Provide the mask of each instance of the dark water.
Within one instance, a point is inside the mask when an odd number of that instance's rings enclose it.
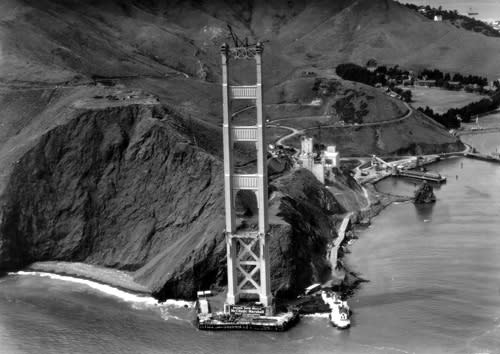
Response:
[[[190,321],[193,316],[192,310],[173,306],[154,306],[151,301],[124,297],[111,291],[107,294],[83,284],[29,275],[12,275],[0,279],[0,354],[57,353],[101,353],[112,354],[143,353],[356,353],[500,353],[500,166],[474,160],[452,159],[431,167],[448,176],[448,183],[435,191],[438,199],[434,206],[415,207],[412,203],[392,205],[375,218],[371,227],[360,232],[360,238],[352,246],[347,262],[369,280],[350,301],[354,313],[352,329],[339,331],[331,327],[324,317],[305,317],[297,327],[286,333],[198,332]],[[380,189],[400,194],[411,193],[415,187],[412,182],[401,180],[385,180],[378,185]]]

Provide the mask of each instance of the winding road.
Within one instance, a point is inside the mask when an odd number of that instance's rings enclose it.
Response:
[[[268,123],[269,127],[289,129],[292,132],[283,136],[276,141],[276,144],[286,146],[285,141],[297,135],[305,133],[305,132],[318,129],[318,127],[307,128],[300,130],[289,126],[279,125],[275,124],[276,122],[293,119],[311,119],[331,117],[330,115],[322,115],[318,116],[305,116],[283,117],[272,121]],[[393,119],[374,122],[365,123],[357,124],[343,124],[345,125],[335,124],[321,126],[321,128],[344,128],[363,127],[385,125],[403,121],[413,116],[414,111],[408,103],[403,102],[407,108],[407,112],[402,116],[398,118]]]
[[[347,227],[349,226],[350,220],[354,213],[351,212],[344,216],[343,220],[340,226],[337,230],[338,237],[334,240],[334,244],[330,245],[329,255],[329,259],[331,266],[332,276],[334,279],[342,277],[342,271],[337,270],[338,262],[338,257],[339,249],[344,241],[346,234]]]
[[[299,130],[291,127],[284,126],[268,125],[269,127],[282,128],[287,129],[291,131],[292,132],[288,134],[284,136],[283,136],[276,141],[276,145],[280,145],[285,146],[284,143],[284,141],[291,138],[295,136],[303,133],[303,130]]]

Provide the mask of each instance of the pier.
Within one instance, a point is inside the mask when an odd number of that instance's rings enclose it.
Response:
[[[362,168],[358,168],[355,175],[356,180],[361,184],[368,183],[376,183],[383,179],[391,176],[398,177],[405,177],[434,182],[442,183],[446,181],[446,178],[436,173],[430,172],[421,172],[413,169],[422,167],[422,166],[433,163],[441,159],[440,155],[433,155],[415,156],[389,162],[386,161],[374,155],[371,159],[371,163],[368,167]]]
[[[442,183],[446,182],[446,177],[434,172],[425,172],[410,170],[399,170],[393,175],[395,176],[406,177],[416,179],[433,182]]]

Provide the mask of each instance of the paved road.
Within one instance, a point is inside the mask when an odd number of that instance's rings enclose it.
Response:
[[[147,78],[154,79],[161,79],[163,80],[170,77],[175,77],[172,75],[181,75],[189,79],[189,75],[183,72],[176,70],[176,72],[154,75],[139,75],[123,76],[103,77],[92,79],[88,79],[88,81],[78,82],[73,83],[69,81],[56,83],[32,82],[27,81],[9,82],[0,81],[0,89],[20,91],[30,91],[54,89],[72,89],[80,87],[93,87],[97,83],[110,82],[108,81],[118,82],[127,80],[131,80]]]
[[[407,108],[407,112],[402,116],[398,118],[393,119],[374,122],[365,123],[357,124],[347,124],[343,125],[335,124],[323,126],[320,127],[323,128],[345,128],[358,127],[375,126],[391,124],[393,123],[402,121],[409,118],[413,115],[413,109],[405,102],[403,102]],[[310,128],[304,129],[305,131],[319,129],[316,127],[312,127]],[[323,116],[319,116],[317,117],[321,117]]]
[[[313,127],[300,130],[294,128],[289,126],[277,125],[273,123],[285,120],[302,118],[305,119],[312,119],[319,118],[332,117],[327,115],[319,115],[321,116],[286,117],[273,120],[268,126],[271,127],[282,128],[290,130],[292,133],[286,135],[280,138],[275,144],[280,144],[285,146],[285,141],[294,136],[298,134],[301,134],[307,131],[318,129],[318,127]],[[374,126],[390,124],[402,121],[409,118],[413,115],[413,110],[406,102],[402,102],[407,106],[407,112],[401,117],[389,120],[374,122],[358,124],[350,124],[342,125],[336,124],[321,126],[321,128],[346,128],[359,127]]]
[[[332,115],[316,115],[312,116],[296,116],[282,117],[277,119],[273,119],[270,123],[274,124],[274,123],[287,120],[299,119],[303,119],[307,120],[309,119],[328,118],[332,118]]]

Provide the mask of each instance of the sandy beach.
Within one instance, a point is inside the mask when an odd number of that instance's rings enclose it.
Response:
[[[30,265],[27,270],[32,271],[52,273],[86,279],[105,284],[124,290],[140,294],[151,295],[151,291],[146,287],[134,281],[132,273],[114,269],[93,265],[75,262],[68,262],[48,261],[46,262],[37,262]]]

